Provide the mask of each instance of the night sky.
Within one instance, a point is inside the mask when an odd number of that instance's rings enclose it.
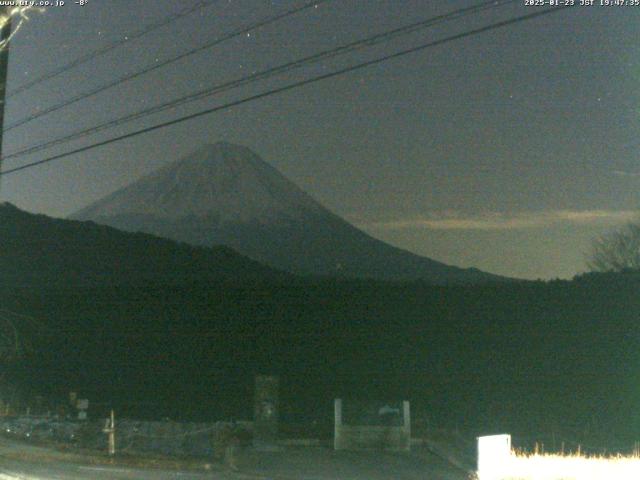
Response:
[[[574,8],[446,44],[374,66],[3,177],[2,198],[26,210],[62,217],[206,143],[223,140],[248,146],[328,208],[378,238],[410,251],[455,265],[475,267],[495,273],[524,278],[567,278],[586,269],[584,257],[592,237],[632,220],[640,203],[640,6],[595,6]],[[333,0],[240,37],[4,133],[4,155],[254,72],[439,14],[480,3],[476,1]],[[301,1],[220,0],[198,11],[7,100],[5,125],[9,125],[50,106],[195,47],[242,26],[305,3]],[[90,0],[82,7],[69,0],[66,5],[31,14],[11,45],[8,91],[92,51],[130,35],[197,2],[168,0]],[[167,111],[37,154],[5,161],[4,170],[153,124],[396,51],[538,10],[520,1],[379,45]]]

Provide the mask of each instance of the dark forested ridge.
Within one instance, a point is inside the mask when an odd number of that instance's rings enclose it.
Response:
[[[88,223],[57,221],[42,217],[27,221],[24,213],[6,205],[2,210],[0,266],[4,287],[0,292],[1,307],[38,318],[44,325],[35,339],[35,354],[13,369],[13,378],[49,398],[64,398],[69,390],[77,390],[99,405],[116,407],[120,415],[183,418],[251,417],[252,384],[255,373],[278,373],[282,378],[283,417],[306,420],[331,414],[331,400],[336,397],[410,398],[416,418],[428,419],[433,425],[456,425],[483,431],[529,432],[596,429],[632,439],[640,438],[640,274],[592,274],[569,281],[504,283],[472,286],[434,286],[425,284],[297,278],[268,269],[224,249],[198,249],[144,235],[127,234]]]
[[[0,204],[0,268],[3,284],[10,286],[27,286],[31,287],[59,285],[72,286],[141,284],[158,283],[165,284],[203,282],[291,279],[292,277],[269,268],[238,254],[226,247],[195,247],[141,233],[128,233],[94,223],[54,219],[43,215],[35,215],[22,211],[10,204]]]
[[[31,367],[31,379],[41,387],[60,392],[73,386],[93,398],[111,402],[126,414],[141,415],[140,404],[146,414],[193,418],[250,415],[252,375],[267,372],[282,375],[283,415],[307,419],[330,412],[330,401],[337,396],[411,398],[417,415],[426,416],[432,424],[461,425],[486,431],[536,432],[558,428],[581,429],[593,424],[631,437],[640,432],[637,404],[640,393],[640,278],[602,277],[574,281],[476,287],[436,287],[418,284],[349,283],[322,281],[314,285],[234,287],[198,285],[183,287],[53,289],[46,291],[16,290],[2,303],[45,320],[54,330]]]

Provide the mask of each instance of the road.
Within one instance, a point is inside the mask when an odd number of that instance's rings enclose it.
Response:
[[[229,476],[221,472],[209,473],[200,473],[139,469],[116,466],[82,465],[53,461],[39,462],[2,458],[0,462],[0,480],[75,480],[102,479],[123,480],[128,479],[145,480],[149,479],[166,480],[235,480],[243,477],[237,475]]]
[[[75,454],[69,454],[50,449],[13,441],[5,438],[0,438],[0,480],[83,480],[98,479],[123,480],[128,479],[145,480],[149,479],[166,480],[232,480],[255,479],[260,477],[211,470],[207,472],[203,461],[203,472],[184,471],[150,468],[136,468],[120,465],[105,465],[95,464],[95,459]]]
[[[469,476],[465,469],[423,449],[416,448],[409,454],[399,454],[379,452],[336,452],[327,448],[289,448],[274,452],[260,452],[250,449],[244,450],[238,458],[240,472],[231,472],[214,463],[206,471],[204,460],[201,466],[194,464],[191,470],[175,470],[168,468],[146,468],[104,464],[106,459],[102,456],[100,464],[96,463],[97,457],[66,453],[0,438],[0,480],[123,480],[127,479],[146,480],[369,480],[467,480]]]

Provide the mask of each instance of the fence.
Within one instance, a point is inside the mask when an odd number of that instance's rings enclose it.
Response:
[[[380,408],[375,407],[371,415],[367,415],[367,408],[355,402],[347,402],[347,408],[343,409],[343,401],[335,398],[334,405],[334,450],[343,450],[376,449],[399,451],[409,451],[411,446],[411,432],[410,405],[408,401],[399,402],[395,405],[385,405]]]
[[[116,419],[116,451],[120,453],[151,453],[176,456],[192,456],[207,457],[224,455],[224,451],[230,443],[247,443],[251,436],[252,422],[225,422],[203,423],[160,421],[139,421],[123,419]],[[53,417],[40,417],[27,416],[23,417],[0,417],[0,428],[2,432],[22,438],[45,442],[56,442],[73,443],[82,447],[107,451],[107,436],[104,432],[104,419],[93,421],[81,421],[59,420]]]

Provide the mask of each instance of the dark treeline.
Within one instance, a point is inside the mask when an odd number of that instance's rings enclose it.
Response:
[[[283,420],[303,422],[331,419],[333,397],[411,399],[415,420],[448,427],[454,426],[480,432],[503,431],[533,435],[539,432],[599,430],[638,441],[640,434],[640,274],[591,274],[569,282],[511,282],[480,286],[431,286],[419,283],[395,283],[301,278],[272,270],[224,248],[196,248],[147,235],[126,233],[87,222],[74,222],[27,214],[7,204],[0,206],[0,308],[37,319],[23,324],[13,315],[21,339],[31,339],[32,353],[13,367],[13,381],[31,393],[62,401],[72,389],[91,399],[95,413],[113,406],[124,416],[190,419],[251,418],[253,376],[258,373],[280,374]]]
[[[573,281],[529,282],[496,285],[435,287],[418,283],[400,284],[359,281],[313,281],[284,285],[196,282],[189,284],[68,287],[61,284],[36,289],[22,288],[2,292],[2,305],[42,320],[46,325],[38,339],[36,353],[18,372],[34,390],[62,398],[73,388],[99,403],[115,406],[123,415],[192,418],[251,417],[252,384],[255,373],[273,373],[282,376],[283,418],[301,422],[330,417],[333,397],[411,399],[415,418],[442,426],[457,426],[480,432],[501,431],[532,435],[542,432],[584,432],[597,429],[624,439],[640,439],[640,274],[587,275]]]

